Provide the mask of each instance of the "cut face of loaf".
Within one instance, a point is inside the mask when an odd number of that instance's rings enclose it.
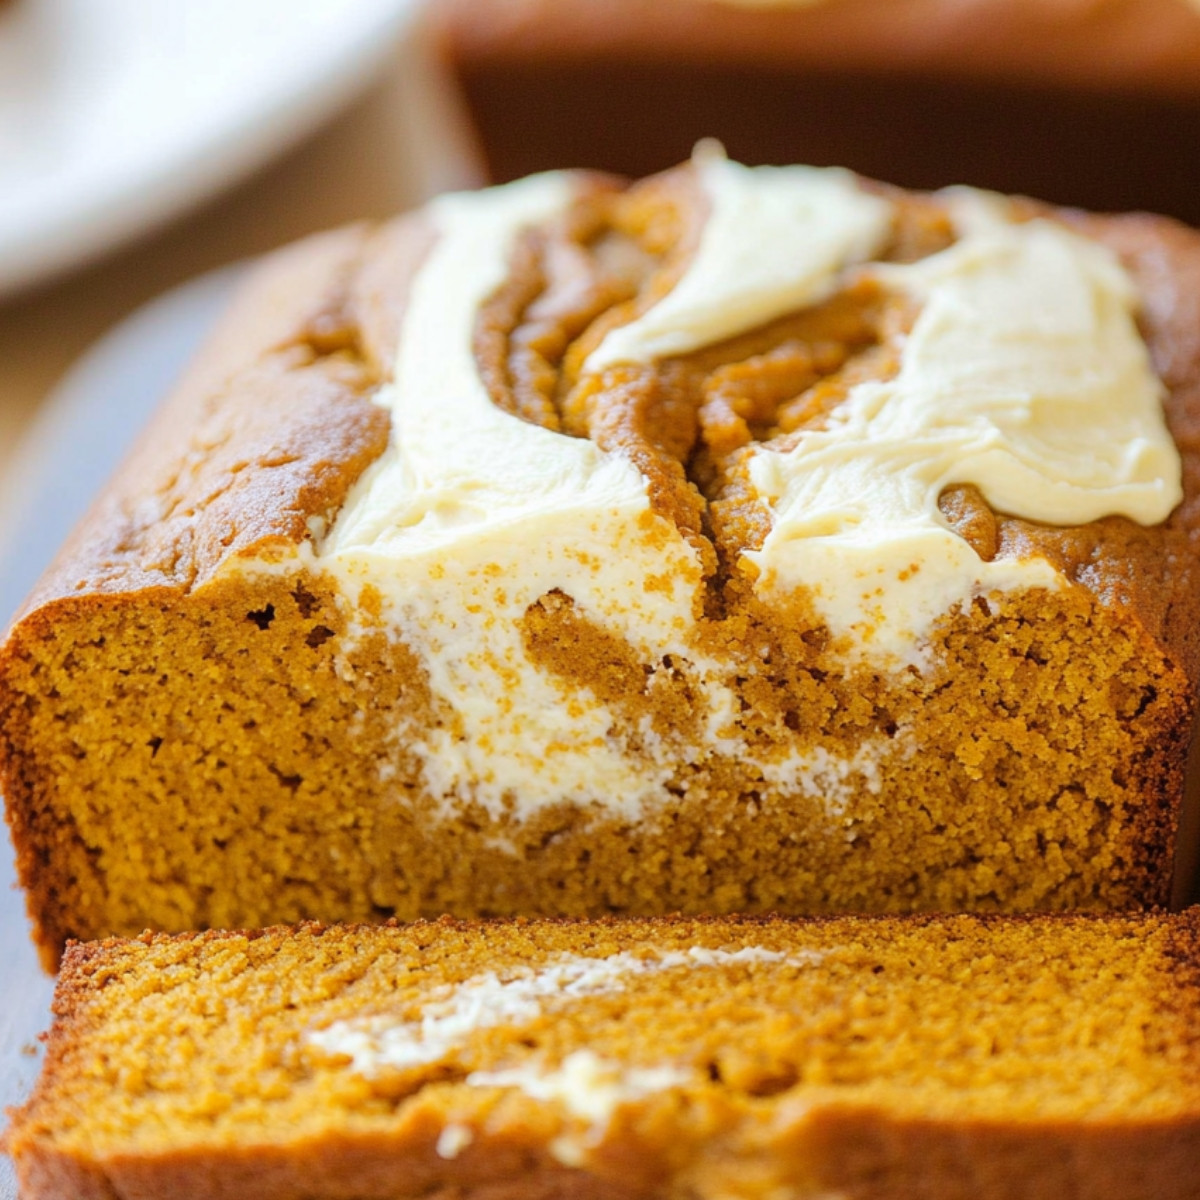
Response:
[[[336,918],[761,910],[794,912],[1108,908],[1164,903],[1169,892],[1196,675],[1197,413],[1200,409],[1200,240],[1177,225],[1150,218],[1087,218],[966,191],[924,198],[881,189],[834,170],[743,168],[713,155],[635,186],[565,174],[442,201],[414,219],[304,242],[267,263],[18,618],[0,654],[0,776],[39,939],[51,962],[66,937]]]
[[[275,929],[74,945],[66,953],[43,1075],[29,1104],[15,1113],[7,1141],[27,1200],[171,1196],[181,1200],[267,1195],[276,1200],[425,1197],[692,1197],[696,1200],[939,1197],[955,1200],[1193,1200],[1200,1149],[1200,924],[1193,910],[1174,916],[998,918],[671,919]]]

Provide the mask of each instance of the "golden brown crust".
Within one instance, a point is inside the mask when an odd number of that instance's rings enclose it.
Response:
[[[130,1196],[202,1200],[260,1193],[281,1200],[345,1197],[591,1197],[840,1195],[866,1200],[925,1195],[980,1200],[1191,1200],[1200,1141],[1200,1042],[1193,1016],[1200,997],[1200,911],[1169,916],[779,920],[755,918],[462,923],[278,929],[72,945],[64,961],[43,1075],[6,1136],[27,1200]],[[378,1012],[411,1022],[413,997],[446,992],[486,970],[505,974],[567,955],[684,953],[691,947],[770,948],[804,965],[689,967],[683,1005],[678,979],[649,974],[610,997],[562,999],[540,1018],[516,1018],[480,1035],[455,1063],[363,1077],[343,1057],[304,1049],[304,1034],[336,1020]],[[650,1093],[634,1097],[589,1130],[571,1121],[557,1102],[461,1083],[469,1071],[532,1058],[553,1063],[582,1045],[634,1069],[673,1061],[684,1102]],[[456,1154],[435,1149],[447,1126],[466,1131]],[[565,1167],[562,1146],[580,1146],[580,1160]]]
[[[211,576],[230,555],[256,553],[272,541],[293,545],[308,536],[308,518],[338,508],[350,484],[387,443],[387,417],[366,398],[377,377],[344,339],[348,290],[369,235],[361,228],[314,237],[275,256],[253,274],[211,340],[37,586],[21,612],[29,614],[65,597],[122,593],[162,587],[185,591]]]
[[[443,0],[434,6],[433,19],[454,58],[462,62],[585,62],[596,59],[715,61],[770,67],[842,69],[903,75],[1014,81],[1192,96],[1200,94],[1200,14],[1185,0],[976,0],[968,5],[952,0],[817,0],[813,3],[759,8],[716,0]]]
[[[293,546],[309,534],[308,520],[336,512],[350,485],[387,442],[387,414],[369,402],[370,390],[389,374],[409,282],[432,239],[422,222],[409,219],[372,234],[362,229],[324,235],[283,251],[247,285],[211,342],[140,439],[137,447],[17,615],[18,620],[56,598],[167,586],[186,590],[209,578],[231,557],[256,554],[273,539]],[[1173,599],[1193,592],[1178,576],[1194,572],[1194,547],[1200,540],[1200,234],[1166,219],[1143,215],[1099,217],[1035,205],[1030,212],[1055,214],[1116,251],[1133,274],[1143,299],[1145,332],[1157,368],[1167,385],[1166,416],[1183,461],[1185,499],[1159,534],[1120,518],[1066,531],[1001,517],[1000,542],[1037,549],[1107,601],[1130,606],[1152,637],[1168,645],[1177,664],[1195,678],[1200,635],[1191,610]],[[680,491],[662,475],[692,453],[695,435],[659,452],[661,411],[638,394],[628,405],[606,403],[593,419],[602,425],[632,406],[618,442],[626,452],[644,455],[641,467],[662,494]],[[700,364],[732,361],[787,336],[786,322],[782,331],[756,333],[695,357]],[[904,231],[926,218],[927,200],[886,189],[905,213]],[[603,440],[604,430],[568,414],[585,401],[565,399],[571,431]],[[693,502],[681,494],[666,505],[682,525]],[[689,416],[681,407],[664,426],[673,438]],[[504,332],[529,319],[525,304],[516,306]],[[843,321],[829,341],[855,344]],[[692,231],[705,215],[696,207],[685,224]],[[818,373],[843,375],[836,360]],[[819,325],[801,336],[820,344]],[[596,203],[597,194],[583,189],[582,204]],[[713,423],[711,437],[720,443],[724,427]],[[578,364],[591,342],[571,351]],[[546,320],[561,323],[564,315],[552,309]],[[795,390],[789,373],[780,394]],[[487,328],[493,313],[485,308],[480,321]],[[481,346],[481,367],[487,375],[488,355]],[[595,181],[601,198],[610,185]],[[666,284],[652,281],[655,296]],[[678,272],[668,262],[666,280]]]

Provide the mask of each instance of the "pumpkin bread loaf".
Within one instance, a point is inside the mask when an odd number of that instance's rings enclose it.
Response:
[[[436,0],[431,6],[432,32],[450,73],[460,84],[491,174],[499,182],[551,167],[583,166],[643,175],[676,163],[699,137],[718,136],[743,162],[841,165],[910,187],[929,188],[964,182],[1100,210],[1150,209],[1200,224],[1200,162],[1182,150],[1200,140],[1200,6],[1193,0]]]
[[[7,1135],[25,1200],[212,1200],[263,1195],[278,1200],[528,1197],[894,1200],[913,1196],[968,1200],[1194,1200],[1200,1142],[1200,918],[1191,909],[1181,915],[1009,918],[664,919],[280,928],[249,934],[152,935],[70,947],[64,962],[42,1080]]]
[[[976,192],[906,195],[831,169],[739,167],[709,148],[689,164],[635,185],[564,173],[441,201],[414,217],[311,239],[268,260],[21,612],[0,651],[0,780],[40,946],[53,964],[66,938],[339,919],[694,912],[1111,909],[1167,902],[1197,677],[1197,520],[1200,513],[1200,236],[1162,218],[1094,218]]]

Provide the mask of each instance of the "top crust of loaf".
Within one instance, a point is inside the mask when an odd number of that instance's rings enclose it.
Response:
[[[371,229],[357,227],[311,238],[272,255],[248,280],[212,338],[41,580],[12,625],[14,631],[32,618],[51,621],[56,605],[165,588],[185,594],[237,557],[272,557],[272,549],[296,546],[335,515],[354,482],[388,444],[388,415],[370,397],[390,376],[409,286],[434,237],[419,215]],[[1049,214],[1112,249],[1131,273],[1142,297],[1142,326],[1155,368],[1166,385],[1165,415],[1183,464],[1184,501],[1164,524],[1147,530],[1122,519],[1063,529],[1012,521],[1005,534],[1021,552],[1040,553],[1111,606],[1127,608],[1179,669],[1200,680],[1200,629],[1192,580],[1200,552],[1200,234],[1170,219],[1141,214],[1101,216],[1029,204],[1028,214]],[[658,479],[653,430],[636,432],[651,448],[647,457],[634,459],[649,480],[655,506],[684,530],[697,523],[691,492],[672,479]],[[582,197],[611,191],[611,180],[580,174],[576,184]],[[883,189],[901,203],[920,194]]]
[[[14,622],[56,600],[167,588],[185,591],[206,581],[231,557],[266,554],[273,543],[293,546],[308,537],[310,519],[336,512],[353,482],[388,443],[388,416],[370,401],[371,392],[390,370],[409,279],[428,239],[419,222],[401,220],[377,230],[359,226],[311,237],[274,254],[253,271],[204,348],[142,434],[123,465],[38,584]]]

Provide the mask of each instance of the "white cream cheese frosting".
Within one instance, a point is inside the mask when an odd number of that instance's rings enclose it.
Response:
[[[316,547],[317,565],[337,576],[352,599],[368,584],[383,597],[386,616],[423,661],[435,699],[444,703],[443,722],[420,745],[429,791],[455,801],[475,800],[495,816],[508,812],[520,819],[554,802],[585,805],[602,797],[606,809],[635,817],[668,777],[674,752],[661,744],[661,765],[632,754],[610,734],[616,720],[610,710],[585,692],[572,704],[524,651],[519,624],[529,606],[555,588],[570,596],[580,612],[633,644],[653,663],[672,653],[687,659],[695,596],[702,579],[697,554],[672,524],[650,511],[646,481],[627,458],[603,453],[593,444],[522,421],[495,406],[479,374],[471,343],[479,307],[504,280],[515,239],[523,229],[562,210],[572,197],[569,176],[551,175],[480,193],[448,196],[431,206],[440,239],[413,283],[393,383],[377,397],[393,418],[390,445],[356,485],[329,533]],[[719,743],[733,701],[716,683],[708,690],[712,741]]]
[[[558,1068],[546,1068],[534,1063],[492,1072],[473,1072],[465,1078],[468,1086],[482,1087],[517,1088],[536,1100],[560,1104],[571,1114],[601,1127],[607,1124],[618,1106],[656,1092],[686,1084],[694,1078],[694,1072],[670,1066],[630,1067],[602,1059],[587,1049],[569,1054]]]
[[[382,597],[385,617],[423,662],[442,721],[411,743],[422,759],[427,789],[453,806],[473,800],[493,815],[524,819],[550,805],[602,803],[605,813],[636,819],[658,798],[681,757],[739,751],[732,724],[738,707],[719,663],[707,661],[693,644],[701,570],[698,555],[672,524],[650,510],[647,482],[628,459],[516,418],[495,406],[479,374],[472,342],[478,308],[504,281],[515,240],[526,227],[563,211],[573,193],[569,176],[549,174],[486,192],[444,197],[430,208],[439,239],[413,282],[392,382],[376,399],[392,413],[390,446],[359,480],[328,533],[315,541],[315,565],[334,575],[354,603],[368,585]],[[710,222],[738,241],[731,254],[721,237],[695,257],[703,291],[727,269],[743,271],[746,282],[727,309],[742,325],[768,319],[829,290],[845,255],[865,255],[888,222],[887,205],[853,191],[852,178],[843,172],[742,167],[713,158],[699,166],[713,205]],[[570,597],[580,614],[631,644],[651,667],[668,655],[698,675],[703,745],[684,748],[646,729],[635,752],[615,734],[612,710],[582,689],[567,703],[560,687],[528,658],[519,624],[530,605],[556,588]],[[701,322],[686,335],[691,344],[717,334],[716,314],[689,300],[697,285],[684,281],[680,311]],[[804,278],[800,291],[778,267],[779,240],[788,228]],[[739,226],[755,215],[772,222],[770,253]]]
[[[444,1126],[435,1145],[436,1154],[442,1159],[451,1160],[458,1158],[461,1153],[472,1145],[475,1139],[474,1131],[469,1127],[462,1124],[452,1122]]]
[[[915,296],[922,305],[893,380],[859,384],[820,431],[803,433],[790,451],[759,449],[750,463],[751,479],[772,508],[773,526],[761,549],[746,556],[761,569],[763,590],[807,589],[833,634],[854,634],[858,645],[876,656],[912,662],[932,624],[955,604],[992,591],[1060,585],[1056,571],[1041,558],[985,562],[950,527],[938,508],[938,495],[951,484],[974,484],[996,510],[1038,522],[1072,526],[1117,513],[1148,525],[1164,520],[1182,497],[1180,458],[1162,417],[1162,390],[1135,322],[1137,297],[1130,280],[1110,251],[1046,220],[1012,223],[991,203],[959,194],[961,239],[946,251],[910,265],[875,268],[885,285]]]
[[[863,191],[850,171],[799,166],[749,168],[728,160],[718,151],[701,153],[694,164],[711,209],[692,260],[672,290],[633,322],[610,331],[585,362],[585,371],[596,372],[621,363],[647,363],[692,352],[824,299],[833,289],[844,265],[868,258],[883,244],[891,228],[892,206],[884,200]]]

